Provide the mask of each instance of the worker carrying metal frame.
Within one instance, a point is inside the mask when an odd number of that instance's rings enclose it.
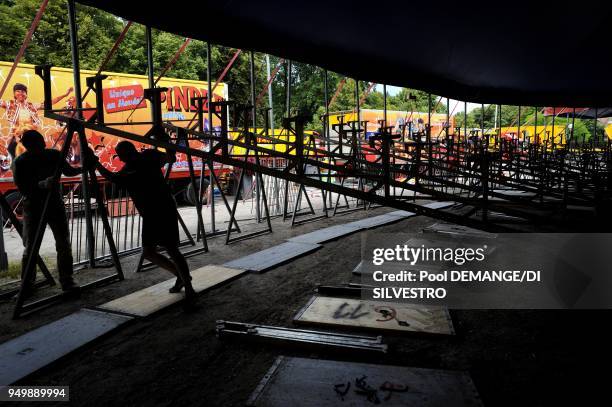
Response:
[[[60,183],[53,178],[56,168],[61,164],[61,172],[67,176],[75,176],[82,173],[83,169],[70,166],[64,159],[63,163],[61,151],[46,148],[44,137],[37,130],[27,130],[22,135],[21,142],[26,151],[15,159],[13,163],[13,171],[15,183],[24,198],[23,205],[23,236],[24,250],[22,260],[22,279],[27,279],[25,287],[26,292],[33,291],[36,274],[34,270],[27,270],[28,258],[35,246],[35,237],[44,209],[45,200],[48,199],[47,220],[55,239],[57,255],[57,267],[62,290],[66,292],[77,293],[78,288],[73,279],[73,259],[69,228],[62,196]],[[35,263],[31,262],[30,267],[35,267]]]
[[[163,153],[155,149],[147,149],[139,152],[131,142],[123,141],[117,144],[115,151],[118,157],[124,164],[123,168],[117,172],[113,172],[107,169],[98,161],[96,166],[101,175],[110,181],[122,187],[126,188],[143,221],[142,230],[142,244],[144,257],[156,265],[169,271],[177,277],[175,284],[170,289],[170,293],[178,293],[185,287],[185,301],[184,306],[187,311],[195,308],[196,295],[191,283],[191,277],[186,259],[179,249],[179,236],[177,212],[177,207],[169,187],[163,176],[161,169],[166,163],[172,165],[175,161],[175,154],[170,151]],[[166,249],[170,259],[159,253],[158,246]]]

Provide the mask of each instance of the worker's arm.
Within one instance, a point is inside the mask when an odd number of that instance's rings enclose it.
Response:
[[[168,164],[173,165],[176,161],[176,156],[175,152],[170,150],[166,150],[166,152],[162,152],[156,149],[147,149],[142,152],[143,157],[156,165],[162,167]]]
[[[98,161],[96,163],[96,167],[95,167],[102,176],[106,179],[111,182],[117,182],[119,177],[117,173],[111,171],[106,168]]]
[[[110,171],[99,162],[96,157],[95,163],[95,167],[102,176],[107,180],[122,187],[126,184],[129,174],[125,173],[124,170],[117,172]]]
[[[62,173],[67,176],[75,176],[80,174],[83,172],[83,168],[75,167],[70,166],[66,161],[63,161],[62,166]]]

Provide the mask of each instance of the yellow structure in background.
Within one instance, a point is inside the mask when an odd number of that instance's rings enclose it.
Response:
[[[267,137],[277,139],[279,143],[274,142],[263,137],[258,136],[257,143],[258,147],[272,151],[281,152],[286,152],[295,144],[295,134],[285,129],[274,129],[274,132],[269,128]],[[246,153],[246,148],[235,146],[230,150],[230,154],[242,156]],[[308,145],[309,137],[317,132],[305,130],[304,133],[304,146]],[[240,136],[240,132],[236,131],[232,131],[229,133],[231,139],[235,140]],[[255,133],[259,135],[264,134],[264,129],[258,128]],[[314,155],[314,153],[310,151],[305,151],[305,154],[310,155]],[[293,150],[289,151],[289,155],[295,155],[295,151]],[[324,148],[326,147],[317,145],[317,148]],[[249,128],[249,132],[253,132],[253,128]],[[252,149],[248,155],[253,155]]]
[[[387,125],[394,127],[394,132],[399,133],[401,125],[412,122],[412,132],[425,131],[425,126],[428,122],[429,116],[427,112],[415,112],[388,110],[386,115]],[[367,121],[366,129],[366,134],[376,132],[380,129],[379,120],[385,119],[385,112],[381,109],[360,109],[360,121]],[[431,113],[431,133],[433,138],[444,134],[447,118],[447,114]],[[345,123],[357,120],[357,115],[355,111],[338,112],[330,113],[329,120],[330,127],[340,122],[341,118]],[[454,116],[450,116],[450,130],[452,133],[454,126]]]
[[[529,140],[530,143],[547,143],[552,146],[553,140],[553,129],[552,125],[540,125],[536,126],[532,125],[527,125],[525,126],[520,126],[520,135],[518,134],[519,130],[519,126],[507,127],[501,127],[501,136],[510,139],[517,139],[520,141],[524,141]],[[554,144],[558,146],[566,144],[566,125],[555,125],[554,130]],[[497,137],[500,128],[495,129],[490,129],[486,134]]]

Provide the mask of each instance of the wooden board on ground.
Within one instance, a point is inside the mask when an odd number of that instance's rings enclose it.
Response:
[[[428,227],[423,229],[423,232],[430,233],[440,233],[459,236],[481,237],[486,238],[496,238],[497,234],[492,233],[468,227],[460,225],[447,223],[438,222]]]
[[[439,334],[453,335],[454,331],[451,319],[447,309],[443,307],[379,301],[319,296],[313,296],[294,318],[296,324],[320,325],[372,330],[382,330],[395,332]]]
[[[371,364],[279,356],[250,397],[246,405],[259,407],[312,406],[324,407],[331,406],[371,406],[377,404],[390,407],[401,406],[426,407],[440,406],[449,407],[475,407],[482,406],[482,402],[468,372]],[[368,390],[360,392],[360,386]]]
[[[23,378],[94,340],[106,334],[132,319],[131,317],[92,310],[83,309],[56,321],[40,327],[0,345],[0,386],[7,386]]]
[[[441,209],[449,207],[455,204],[455,202],[447,201],[439,201],[441,202],[435,201],[437,202],[431,202],[427,204],[423,205],[426,207],[432,209]]]
[[[99,309],[119,312],[141,317],[145,317],[184,299],[184,293],[169,293],[169,288],[173,286],[175,279],[173,278],[157,284],[116,299],[98,306]],[[207,265],[191,272],[192,278],[192,284],[196,292],[202,292],[229,281],[237,277],[246,272],[244,269],[238,269],[215,265]]]
[[[367,229],[374,228],[393,223],[403,220],[406,216],[402,216],[387,214],[386,214],[365,218],[358,221],[352,222],[349,225],[355,226],[361,229]]]
[[[347,224],[342,224],[320,229],[315,231],[290,238],[288,241],[293,242],[312,244],[318,244],[323,243],[343,237],[361,230],[361,226],[352,225],[352,222]]]
[[[277,266],[293,259],[309,253],[318,249],[323,246],[318,244],[302,243],[292,241],[280,244],[269,248],[231,261],[224,264],[224,266],[229,267],[242,269],[257,272],[261,272]]]

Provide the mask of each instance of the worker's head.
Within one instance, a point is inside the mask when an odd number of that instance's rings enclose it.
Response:
[[[116,153],[120,160],[126,163],[134,160],[138,155],[135,145],[128,141],[120,141],[115,148]]]
[[[38,152],[43,151],[46,147],[44,138],[38,131],[34,130],[28,130],[23,133],[21,138],[21,142],[28,152]]]
[[[26,85],[20,83],[16,83],[13,87],[14,97],[14,99],[18,101],[19,102],[24,102],[27,98],[27,86],[24,86]]]

